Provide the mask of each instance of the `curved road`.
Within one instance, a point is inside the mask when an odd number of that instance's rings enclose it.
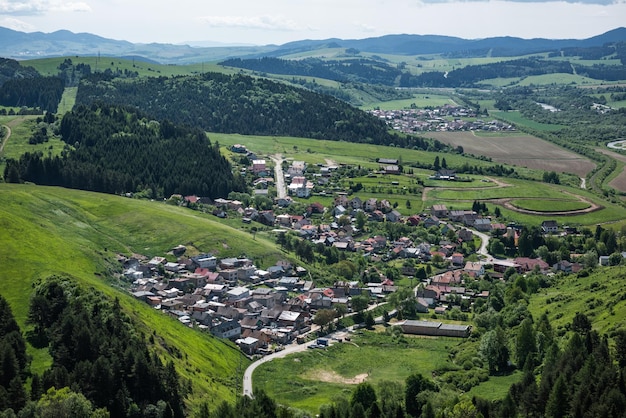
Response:
[[[614,141],[607,144],[607,147],[610,148],[620,150],[624,150],[626,147],[626,140],[620,140],[618,141]]]
[[[252,376],[255,369],[261,364],[277,358],[282,358],[290,354],[305,351],[309,345],[316,343],[316,339],[315,339],[308,342],[301,344],[294,342],[281,351],[276,352],[266,356],[252,363],[244,372],[243,385],[243,396],[253,397],[252,380]],[[346,330],[337,330],[323,337],[326,338],[331,339],[339,334],[345,334]],[[380,303],[376,303],[368,307],[365,311],[370,311],[386,303],[385,301]],[[307,334],[315,332],[320,328],[316,325],[312,325],[311,329]],[[378,323],[382,321],[382,316],[374,319]],[[352,313],[344,316],[347,317],[351,316],[357,313]],[[348,330],[353,329],[351,326]],[[335,322],[339,319],[337,318]]]

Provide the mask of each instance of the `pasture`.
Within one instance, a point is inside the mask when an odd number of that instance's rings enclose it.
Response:
[[[485,136],[467,131],[463,132],[437,132],[429,133],[430,136],[452,146],[462,146],[464,151],[476,155],[483,155],[501,163],[525,167],[537,170],[561,172],[568,172],[584,178],[595,167],[595,163],[587,158],[536,137],[519,133],[515,137],[508,133],[500,136]]]

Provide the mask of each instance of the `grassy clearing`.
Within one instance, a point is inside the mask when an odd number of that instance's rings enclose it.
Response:
[[[76,99],[78,87],[65,87],[58,109],[57,113],[62,114],[69,112],[73,109]]]
[[[209,133],[209,138],[213,141],[217,141],[220,145],[229,146],[237,143],[246,145],[249,149],[260,155],[282,154],[286,159],[303,160],[310,164],[323,164],[329,159],[341,164],[360,165],[365,167],[376,168],[381,167],[375,160],[380,158],[398,159],[401,164],[407,168],[414,162],[425,162],[432,163],[437,156],[446,158],[449,167],[460,166],[467,162],[472,165],[487,166],[492,164],[484,161],[455,154],[447,154],[399,148],[391,146],[385,146],[337,141],[314,140],[302,138],[286,137],[274,137],[231,134]]]
[[[49,153],[52,155],[59,155],[65,144],[60,138],[53,137],[46,143],[32,145],[28,142],[36,125],[36,120],[37,116],[8,116],[0,118],[0,124],[5,124],[11,128],[11,136],[7,141],[2,154],[3,158],[13,158],[17,159],[23,154],[27,152],[42,152],[45,156]]]
[[[152,63],[129,59],[106,57],[97,58],[97,56],[87,57],[72,56],[74,57],[69,57],[74,65],[81,63],[89,65],[93,71],[103,71],[107,69],[114,70],[137,72],[142,77],[173,76],[199,74],[203,72],[217,72],[230,74],[234,74],[236,70],[219,66],[214,63],[198,63],[183,65],[171,65]],[[44,76],[53,76],[59,73],[58,67],[67,57],[54,57],[21,61],[22,65],[27,66],[32,66]]]
[[[523,378],[523,373],[517,369],[516,371],[508,375],[502,376],[490,376],[488,380],[472,388],[468,393],[469,397],[477,396],[492,401],[504,399],[508,392],[512,384],[519,382]]]
[[[548,213],[552,212],[571,211],[585,209],[591,206],[588,203],[576,200],[550,200],[538,199],[534,200],[528,199],[519,199],[509,202],[519,208],[529,210],[544,212]]]
[[[403,381],[411,374],[417,372],[429,377],[434,370],[447,367],[455,367],[448,358],[450,348],[459,344],[462,340],[455,339],[407,337],[408,345],[392,343],[387,336],[366,331],[362,336],[355,336],[350,343],[338,343],[325,350],[309,350],[263,364],[256,369],[254,377],[255,390],[262,388],[280,403],[288,404],[314,413],[318,412],[320,405],[330,403],[338,396],[350,397],[353,386],[339,382],[340,378],[351,379],[359,375],[367,374],[366,380],[374,385],[383,380]],[[336,383],[319,381],[321,375],[339,376]]]

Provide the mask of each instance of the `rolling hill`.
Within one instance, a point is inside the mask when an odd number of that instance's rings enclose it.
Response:
[[[0,272],[1,294],[8,301],[21,328],[28,329],[26,322],[28,306],[34,283],[41,279],[54,275],[75,278],[82,286],[92,287],[112,298],[117,297],[126,313],[134,321],[136,329],[146,335],[154,335],[153,348],[166,360],[173,360],[183,380],[191,386],[189,405],[192,409],[202,400],[233,400],[235,396],[237,370],[248,362],[233,344],[183,326],[177,321],[133,299],[113,275],[120,269],[115,259],[117,253],[129,254],[136,252],[149,256],[162,255],[173,246],[184,242],[191,251],[212,251],[223,256],[237,256],[243,253],[265,263],[273,263],[282,255],[273,245],[259,236],[253,241],[249,234],[216,222],[207,215],[162,203],[129,199],[121,197],[52,187],[0,184],[0,257],[3,267]],[[40,373],[49,367],[51,360],[46,350],[29,347],[28,352],[33,358],[31,370]]]
[[[510,37],[498,37],[472,40],[446,36],[429,35],[398,34],[355,40],[330,39],[322,40],[304,40],[287,43],[282,45],[219,47],[194,47],[187,45],[157,44],[134,44],[127,41],[109,39],[87,33],[73,33],[65,30],[48,33],[37,32],[27,33],[0,27],[0,56],[19,59],[80,55],[95,56],[132,56],[162,63],[178,64],[219,60],[235,57],[246,57],[253,58],[265,56],[279,57],[291,54],[325,48],[353,48],[364,52],[406,55],[443,54],[455,56],[514,56],[559,50],[563,48],[601,46],[607,43],[622,42],[626,40],[626,28],[620,28],[586,39],[525,39]]]

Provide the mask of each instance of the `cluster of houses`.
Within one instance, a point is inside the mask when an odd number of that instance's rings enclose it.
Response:
[[[371,110],[368,112],[383,120],[394,129],[406,133],[428,131],[469,131],[474,130],[497,131],[514,131],[515,127],[510,124],[495,120],[487,122],[479,119],[469,120],[465,118],[475,118],[478,116],[473,109],[452,105],[445,105],[432,109],[377,110]]]
[[[388,294],[397,290],[390,281],[360,286],[358,281],[335,283],[332,287],[316,288],[313,282],[307,279],[307,271],[301,267],[295,267],[288,262],[281,261],[265,270],[257,268],[249,258],[218,258],[210,254],[202,254],[191,257],[184,256],[185,248],[180,246],[172,250],[172,254],[177,255],[177,262],[168,261],[165,257],[147,258],[136,254],[131,257],[119,255],[118,259],[123,268],[123,275],[131,284],[131,291],[133,296],[177,319],[182,323],[209,331],[216,336],[234,340],[246,354],[267,353],[270,347],[287,344],[310,330],[314,313],[319,309],[329,309],[343,304],[346,312],[351,309],[350,301],[353,296],[364,295],[370,298],[383,298]]]

